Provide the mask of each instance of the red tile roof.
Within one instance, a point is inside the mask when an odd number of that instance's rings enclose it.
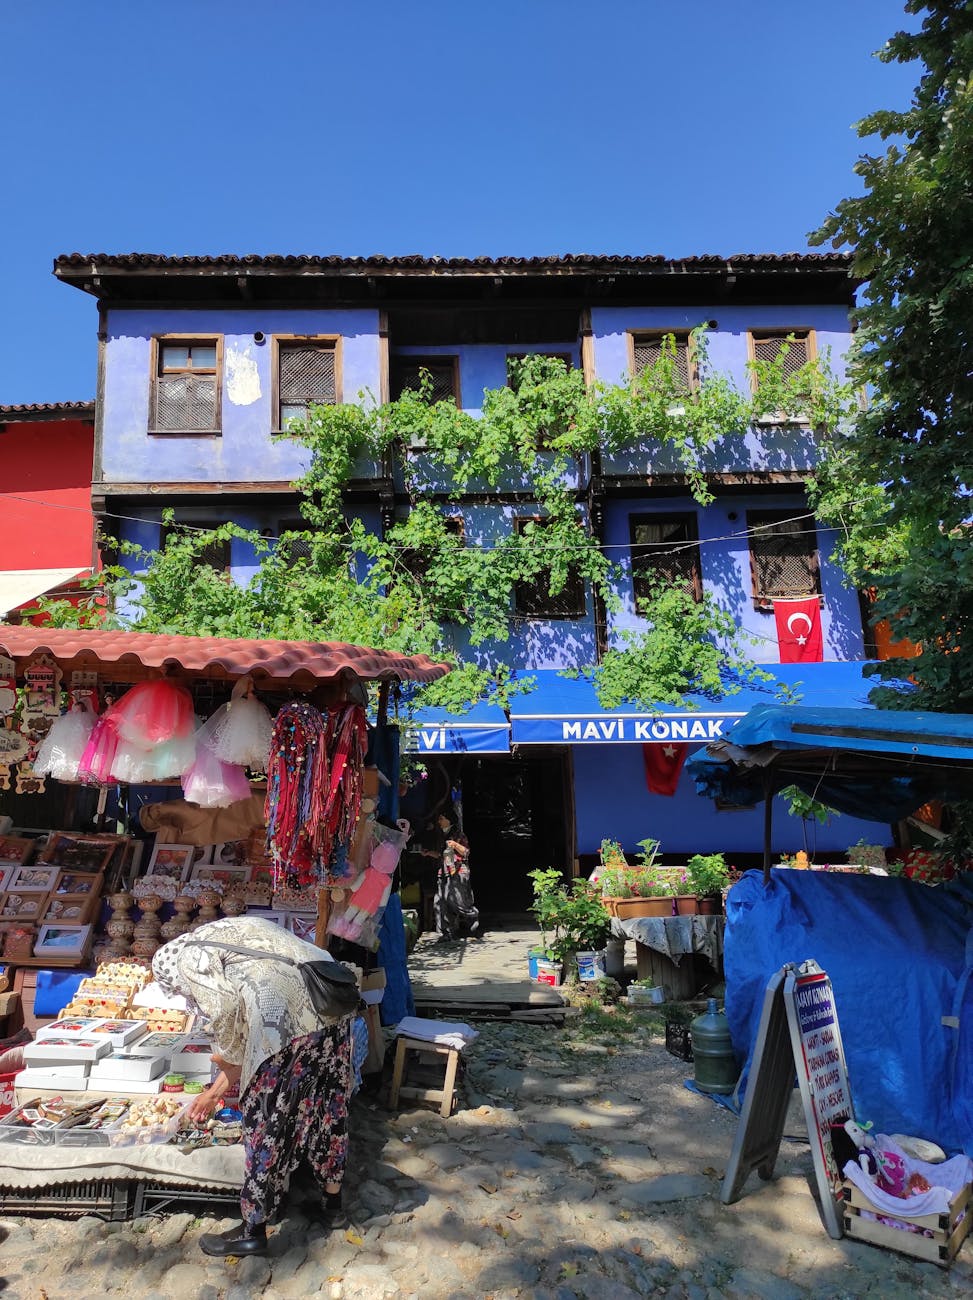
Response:
[[[20,661],[46,650],[57,659],[66,675],[75,669],[95,670],[108,681],[132,681],[145,677],[145,669],[174,668],[176,676],[231,680],[250,674],[260,689],[310,688],[346,674],[362,680],[401,680],[431,682],[450,672],[448,665],[434,662],[425,655],[410,656],[342,643],[316,643],[149,634],[125,631],[58,629],[24,626],[0,627],[0,652]]]
[[[0,423],[35,422],[59,420],[93,420],[95,405],[93,400],[46,403],[14,404],[0,404]]]

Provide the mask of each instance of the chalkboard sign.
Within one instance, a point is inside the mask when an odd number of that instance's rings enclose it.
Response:
[[[839,1025],[830,978],[811,960],[797,968],[787,964],[768,983],[741,1118],[720,1198],[727,1205],[740,1198],[747,1177],[755,1169],[763,1180],[772,1178],[796,1075],[801,1094],[826,1228],[830,1236],[838,1240],[844,1233],[838,1208],[841,1174],[836,1165],[830,1141],[830,1126],[854,1116]]]

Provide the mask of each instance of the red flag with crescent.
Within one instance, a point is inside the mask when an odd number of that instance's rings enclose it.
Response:
[[[647,788],[652,793],[668,796],[675,795],[681,772],[689,747],[687,743],[666,742],[642,744],[643,757]]]
[[[800,600],[777,600],[773,602],[779,649],[779,659],[781,663],[800,662],[819,662],[823,660],[823,644],[820,603],[818,596]]]

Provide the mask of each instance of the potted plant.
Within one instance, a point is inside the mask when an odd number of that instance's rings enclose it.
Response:
[[[600,843],[599,856],[602,867],[606,868],[617,867],[625,867],[627,863],[626,857],[619,842],[605,837]]]
[[[675,906],[676,914],[681,916],[688,915],[695,915],[699,910],[699,900],[690,883],[687,871],[682,871],[677,879],[675,886]]]
[[[656,985],[652,978],[635,980],[628,986],[628,998],[630,1005],[636,1006],[657,1005],[663,1003],[666,998],[665,989]]]
[[[689,887],[699,900],[699,914],[708,915],[718,914],[720,910],[722,891],[728,886],[729,872],[723,853],[693,855],[687,863],[686,874]]]
[[[661,848],[660,841],[647,838],[639,842],[638,863],[634,866],[611,865],[599,877],[605,905],[610,913],[622,919],[644,916],[667,916],[672,914],[672,887],[663,870],[654,864]]]
[[[568,967],[569,978],[578,978],[578,955],[584,960],[587,979],[605,975],[604,950],[611,931],[611,918],[602,903],[597,890],[587,880],[575,880],[567,887],[559,869],[549,868],[529,872],[533,884],[534,900],[530,909],[536,916],[541,929],[545,949],[550,957]]]

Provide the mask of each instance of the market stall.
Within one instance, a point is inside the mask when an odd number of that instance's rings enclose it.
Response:
[[[339,953],[380,996],[385,975],[374,968],[381,922],[407,827],[377,816],[379,785],[398,778],[377,765],[395,760],[395,744],[368,744],[382,734],[388,686],[399,681],[432,682],[449,669],[426,658],[345,645],[179,637],[105,631],[13,627],[0,629],[0,782],[24,795],[60,787],[65,793],[62,825],[6,830],[0,838],[0,937],[4,975],[20,996],[20,1020],[32,1034],[20,1071],[4,1081],[10,1113],[0,1117],[0,1198],[37,1186],[45,1169],[56,1184],[77,1155],[83,1182],[111,1177],[121,1147],[130,1177],[148,1151],[143,1180],[154,1185],[185,1171],[185,1186],[218,1188],[238,1180],[232,1115],[221,1132],[187,1134],[178,1117],[211,1075],[206,1039],[186,1013],[153,995],[148,966],[159,945],[218,916],[252,912]],[[94,787],[102,823],[135,815],[118,791],[142,791],[141,823],[82,833],[70,827],[71,791]],[[161,1170],[159,1150],[177,1131],[181,1147],[199,1147]],[[367,726],[365,684],[381,682],[378,728]],[[103,892],[112,911],[104,929]]]

